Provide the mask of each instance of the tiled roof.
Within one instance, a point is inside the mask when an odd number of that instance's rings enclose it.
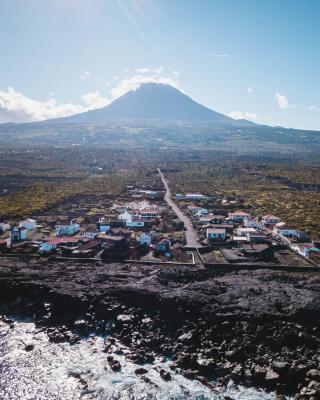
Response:
[[[78,243],[79,241],[79,239],[74,237],[64,237],[62,238],[54,238],[48,241],[47,243],[51,245],[57,245],[65,243]]]
[[[280,220],[280,218],[272,214],[269,214],[265,215],[261,218],[266,219],[273,219]]]

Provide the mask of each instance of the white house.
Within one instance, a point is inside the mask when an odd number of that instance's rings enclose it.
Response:
[[[252,227],[240,227],[242,228],[237,228],[237,236],[247,236],[247,234],[256,232],[256,229]]]
[[[278,217],[272,214],[268,214],[263,216],[261,221],[263,225],[268,226],[273,226],[281,222],[281,219]]]
[[[222,229],[216,228],[208,228],[207,231],[207,239],[211,241],[224,241],[226,238],[226,231],[223,227]]]
[[[250,218],[251,215],[249,213],[242,211],[234,211],[236,212],[229,213],[228,217],[236,221],[240,221],[243,222],[245,218]]]
[[[119,215],[119,219],[127,222],[131,222],[133,218],[132,212],[131,214],[130,212],[126,210],[126,211]]]
[[[134,201],[127,203],[126,202],[125,208],[123,211],[123,212],[127,210],[134,210],[138,211],[143,209],[146,208],[155,208],[155,206],[152,206],[149,201],[145,200],[141,200],[143,201]]]
[[[279,234],[283,236],[290,237],[294,237],[296,234],[296,229],[295,229],[292,227],[283,222],[279,222],[281,223],[278,223],[274,226],[273,231],[274,233]]]
[[[232,239],[237,242],[238,246],[243,243],[247,243],[248,241],[247,237],[243,236],[233,236]]]
[[[248,241],[254,243],[266,243],[268,239],[267,235],[262,232],[255,231],[253,232],[247,232],[245,235]]]
[[[20,227],[24,227],[29,231],[34,230],[36,227],[36,220],[29,218],[28,219],[21,221],[19,224]]]
[[[144,233],[140,236],[139,241],[140,245],[143,245],[150,246],[151,242],[151,235],[147,233]]]
[[[139,215],[141,218],[148,219],[155,219],[159,217],[157,209],[153,208],[144,208],[139,211]]]
[[[79,232],[80,228],[80,225],[74,222],[74,220],[72,220],[69,225],[64,225],[62,224],[56,225],[56,236],[69,235],[73,235],[78,232]]]
[[[306,232],[299,230],[298,230],[288,225],[283,222],[276,224],[273,229],[273,232],[280,235],[294,239],[301,242],[303,241],[307,241],[311,238],[309,236]]]
[[[11,242],[17,242],[21,241],[26,240],[28,235],[28,231],[27,228],[14,226],[11,230]]]
[[[258,218],[245,217],[243,221],[244,226],[248,228],[252,228],[257,229],[261,226],[260,225]]]

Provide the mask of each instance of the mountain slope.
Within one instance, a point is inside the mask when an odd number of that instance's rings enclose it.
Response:
[[[193,122],[206,121],[224,125],[240,126],[253,125],[253,123],[245,120],[235,120],[201,105],[170,85],[151,83],[141,85],[136,91],[128,92],[114,101],[106,107],[65,118],[62,120],[79,123],[105,123],[109,121],[140,120],[178,121]]]

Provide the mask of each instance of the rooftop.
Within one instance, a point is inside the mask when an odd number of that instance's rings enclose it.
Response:
[[[261,218],[264,219],[270,219],[279,220],[280,222],[280,218],[272,214],[266,214],[268,215],[265,215]]]
[[[207,233],[217,233],[222,234],[220,233],[225,233],[226,230],[223,228],[208,228],[207,231]]]
[[[250,214],[246,212],[240,210],[236,210],[238,211],[230,212],[229,215],[233,215],[246,216],[250,216]]]

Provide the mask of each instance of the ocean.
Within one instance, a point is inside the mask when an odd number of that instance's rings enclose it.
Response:
[[[123,354],[114,354],[114,358],[121,362],[121,371],[113,372],[109,366],[107,359],[108,355],[104,351],[105,338],[98,336],[90,336],[75,344],[50,342],[45,332],[41,331],[30,321],[15,321],[13,330],[8,324],[0,322],[0,400],[7,400],[136,400],[180,400],[184,399],[203,400],[221,400],[228,396],[236,400],[266,400],[275,398],[274,394],[264,392],[255,388],[248,388],[230,383],[226,388],[217,387],[215,391],[194,380],[190,380],[170,370],[170,361],[158,356],[155,363],[142,366],[148,371],[143,375],[137,375],[135,371],[139,366],[127,360],[126,354],[130,351],[123,347]],[[172,381],[165,381],[160,377],[159,368],[169,371],[172,377]],[[30,351],[25,350],[29,347]]]

